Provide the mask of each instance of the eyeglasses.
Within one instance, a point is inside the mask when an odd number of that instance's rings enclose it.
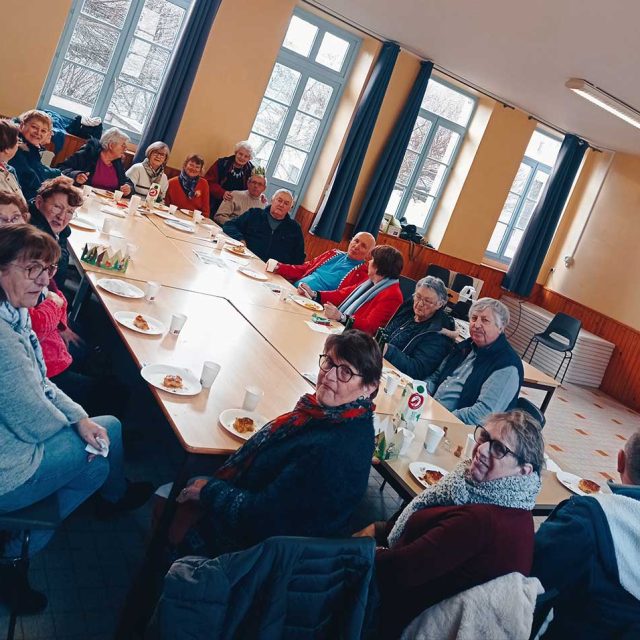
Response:
[[[35,264],[27,267],[22,266],[15,263],[11,263],[14,267],[21,269],[26,272],[27,276],[30,280],[35,281],[46,271],[50,280],[56,273],[58,269],[58,265],[53,265],[43,266],[39,264]]]
[[[55,216],[56,215],[64,215],[65,217],[70,219],[73,218],[75,211],[75,207],[73,208],[65,207],[64,205],[56,204],[51,204],[51,208]]]
[[[344,364],[336,364],[328,354],[320,354],[319,359],[319,366],[321,370],[328,373],[330,371],[335,367],[337,378],[340,382],[347,383],[355,376],[362,377],[362,375],[352,371],[350,367]]]
[[[418,294],[414,293],[413,298],[416,303],[422,304],[426,306],[434,306],[438,304],[438,300],[434,300],[427,298],[424,297]]]
[[[7,218],[0,216],[0,225],[17,223],[24,222],[24,218],[23,218],[22,214],[18,213],[20,214],[16,214],[10,218]]]
[[[518,460],[519,464],[525,464],[526,461],[500,441],[492,438],[487,430],[483,426],[479,425],[475,427],[474,438],[477,444],[489,443],[489,451],[491,456],[497,459],[502,459],[508,454],[512,455]]]

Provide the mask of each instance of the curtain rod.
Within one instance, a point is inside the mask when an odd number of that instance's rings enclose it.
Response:
[[[518,106],[511,103],[466,79],[432,61],[434,66],[434,69],[443,75],[449,77],[483,95],[490,98],[508,108],[517,109],[525,113],[528,117],[563,135],[568,135],[567,131],[537,116]],[[388,38],[362,25],[332,9],[327,7],[318,0],[302,0],[302,4],[307,4],[324,13],[381,42],[388,41]],[[424,55],[400,42],[396,43],[404,50],[420,60],[424,60]],[[594,151],[599,152],[606,151],[615,152],[615,150],[600,146],[596,147],[586,139],[585,140]]]

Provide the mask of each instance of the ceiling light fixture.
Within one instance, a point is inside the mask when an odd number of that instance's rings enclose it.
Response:
[[[610,94],[587,81],[583,79],[571,78],[565,84],[565,86],[580,96],[634,126],[640,129],[640,111],[636,110]]]

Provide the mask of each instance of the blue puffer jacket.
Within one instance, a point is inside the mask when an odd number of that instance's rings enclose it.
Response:
[[[22,191],[27,202],[36,196],[38,189],[45,180],[59,176],[61,174],[60,170],[48,167],[41,162],[40,149],[23,139],[20,144],[17,153],[9,162],[15,171]]]
[[[355,538],[344,540],[276,537],[245,551],[226,555],[212,560],[199,557],[187,557],[175,562],[166,576],[164,589],[147,637],[165,640],[288,640],[358,640],[370,619],[371,605],[367,605],[376,543],[372,538]]]

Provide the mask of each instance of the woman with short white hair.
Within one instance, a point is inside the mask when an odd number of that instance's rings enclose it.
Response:
[[[246,190],[248,181],[252,174],[254,165],[251,161],[254,156],[254,150],[249,140],[237,142],[234,149],[234,155],[218,158],[204,176],[209,186],[211,207],[210,208],[212,217],[217,211],[223,200],[228,200],[232,198],[231,191],[237,191]]]
[[[167,144],[161,141],[156,141],[149,145],[145,152],[145,160],[139,163],[134,164],[127,170],[126,175],[134,184],[135,193],[146,199],[151,184],[156,183],[160,185],[160,190],[156,200],[164,200],[168,185],[168,179],[164,172],[170,153],[170,149]]]
[[[128,136],[115,127],[105,132],[100,140],[90,138],[85,145],[59,165],[63,174],[73,178],[76,185],[88,184],[94,187],[111,191],[120,190],[126,197],[132,193],[134,186],[132,181],[127,178],[122,161],[127,149]]]

